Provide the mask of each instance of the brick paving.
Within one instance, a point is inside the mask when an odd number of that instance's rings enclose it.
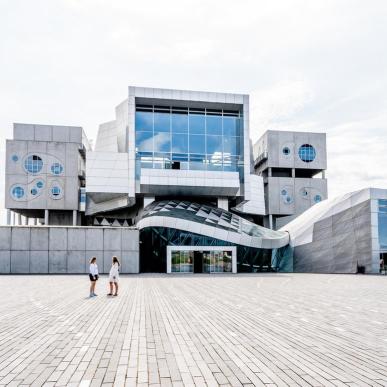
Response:
[[[281,274],[251,275],[134,275],[121,277],[119,298],[106,297],[107,277],[102,277],[97,286],[98,297],[88,300],[88,276],[0,276],[0,385],[21,386],[234,386],[387,386],[387,276]]]

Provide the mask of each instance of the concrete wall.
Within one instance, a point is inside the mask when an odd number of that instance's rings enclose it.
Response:
[[[372,239],[371,216],[371,208],[370,199],[343,211],[321,220],[315,223],[313,227],[313,238],[311,243],[303,244],[295,247],[294,252],[294,272],[301,272],[328,273],[356,273],[357,264],[364,265],[366,269],[366,273],[378,272],[378,267],[373,264],[372,257]]]
[[[114,254],[120,258],[121,266],[121,273],[139,273],[139,230],[132,228],[73,227],[53,227],[31,226],[27,227],[17,226],[0,226],[0,274],[18,273],[25,274],[88,273],[89,267],[89,260],[92,256],[96,256],[100,273],[108,273],[111,265],[111,259]]]

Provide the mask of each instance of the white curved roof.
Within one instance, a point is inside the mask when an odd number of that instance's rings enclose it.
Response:
[[[142,218],[137,224],[140,230],[146,227],[164,227],[173,228],[207,236],[237,244],[257,248],[267,248],[265,249],[279,248],[285,246],[289,243],[289,236],[287,232],[275,231],[259,226],[237,215],[222,209],[202,204],[193,203],[185,201],[171,200],[157,202],[153,202],[145,208]]]
[[[387,197],[387,190],[372,188],[367,188],[352,192],[330,199],[324,200],[316,204],[307,210],[295,219],[284,226],[279,231],[289,231],[292,246],[296,246],[306,244],[312,242],[313,238],[313,228],[315,223],[345,210],[346,210],[372,198],[383,198]]]

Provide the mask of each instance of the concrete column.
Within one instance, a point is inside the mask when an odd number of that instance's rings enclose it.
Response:
[[[10,209],[7,209],[7,224],[8,226],[11,225],[11,213]]]
[[[325,170],[323,170],[322,173],[322,179],[325,179]]]
[[[292,168],[292,178],[295,178],[295,168]]]
[[[271,213],[269,216],[269,228],[272,229],[273,229],[273,216]]]
[[[14,226],[16,223],[16,213],[12,211],[12,225]]]
[[[73,226],[77,226],[77,210],[73,210]]]
[[[17,225],[21,225],[22,224],[21,215],[19,212],[17,215]]]
[[[268,169],[268,177],[272,177],[272,169],[270,166]]]
[[[38,218],[33,218],[33,224],[36,226],[38,222],[37,219]]]
[[[27,226],[29,222],[29,219],[26,215],[24,218],[24,225],[26,225]]]
[[[45,226],[49,225],[49,210],[46,209],[44,215],[44,220]]]
[[[226,198],[219,197],[217,200],[217,207],[225,210],[228,211],[228,199]]]

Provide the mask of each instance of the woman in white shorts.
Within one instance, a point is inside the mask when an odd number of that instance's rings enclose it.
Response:
[[[118,259],[115,255],[112,258],[112,266],[109,273],[109,279],[110,291],[108,295],[109,296],[118,296],[118,288],[119,274],[119,270],[120,264]],[[113,283],[115,287],[115,292],[113,295]]]

